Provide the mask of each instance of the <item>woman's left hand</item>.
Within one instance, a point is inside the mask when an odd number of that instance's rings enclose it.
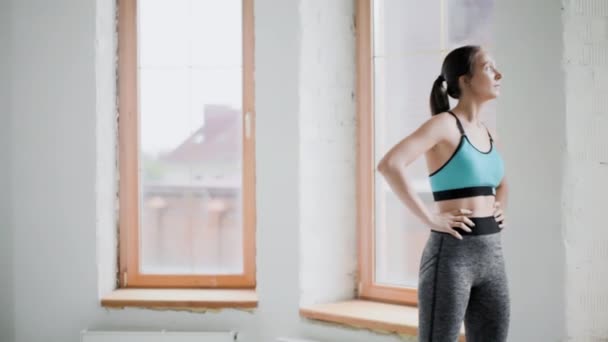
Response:
[[[505,228],[505,216],[503,210],[502,210],[500,202],[495,202],[494,209],[494,216],[499,225],[500,228],[503,229]]]

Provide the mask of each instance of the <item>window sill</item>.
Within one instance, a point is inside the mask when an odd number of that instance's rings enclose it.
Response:
[[[364,300],[350,300],[341,302],[314,305],[300,309],[300,315],[310,319],[339,324],[351,327],[367,329],[374,331],[385,333],[394,333],[402,335],[414,336],[418,336],[418,311],[416,307],[410,306],[383,303]],[[464,342],[464,330],[461,328],[461,335],[459,341]]]
[[[134,307],[158,309],[183,309],[187,310],[200,309],[204,310],[209,309],[231,308],[246,309],[256,308],[258,301],[257,293],[253,290],[245,289],[118,289],[101,298],[101,306],[108,308],[117,308]]]

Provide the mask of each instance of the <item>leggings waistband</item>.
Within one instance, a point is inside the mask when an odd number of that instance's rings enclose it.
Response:
[[[458,232],[461,236],[467,236],[484,235],[497,233],[502,230],[499,225],[494,216],[487,217],[468,217],[475,225],[474,227],[467,225],[471,228],[472,232],[468,232],[459,227],[454,227]],[[444,232],[432,231],[432,232],[440,234],[450,234]]]

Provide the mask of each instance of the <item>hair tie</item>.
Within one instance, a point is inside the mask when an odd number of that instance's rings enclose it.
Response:
[[[445,82],[446,80],[444,76],[443,75],[439,75],[438,78],[438,80],[442,81],[440,82]]]

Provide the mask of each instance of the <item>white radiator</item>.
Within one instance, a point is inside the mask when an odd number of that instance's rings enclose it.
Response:
[[[83,331],[81,334],[81,342],[232,342],[236,341],[237,336],[237,332],[170,332],[164,331]]]
[[[277,342],[320,342],[320,341],[304,339],[296,338],[281,337],[277,339]]]

